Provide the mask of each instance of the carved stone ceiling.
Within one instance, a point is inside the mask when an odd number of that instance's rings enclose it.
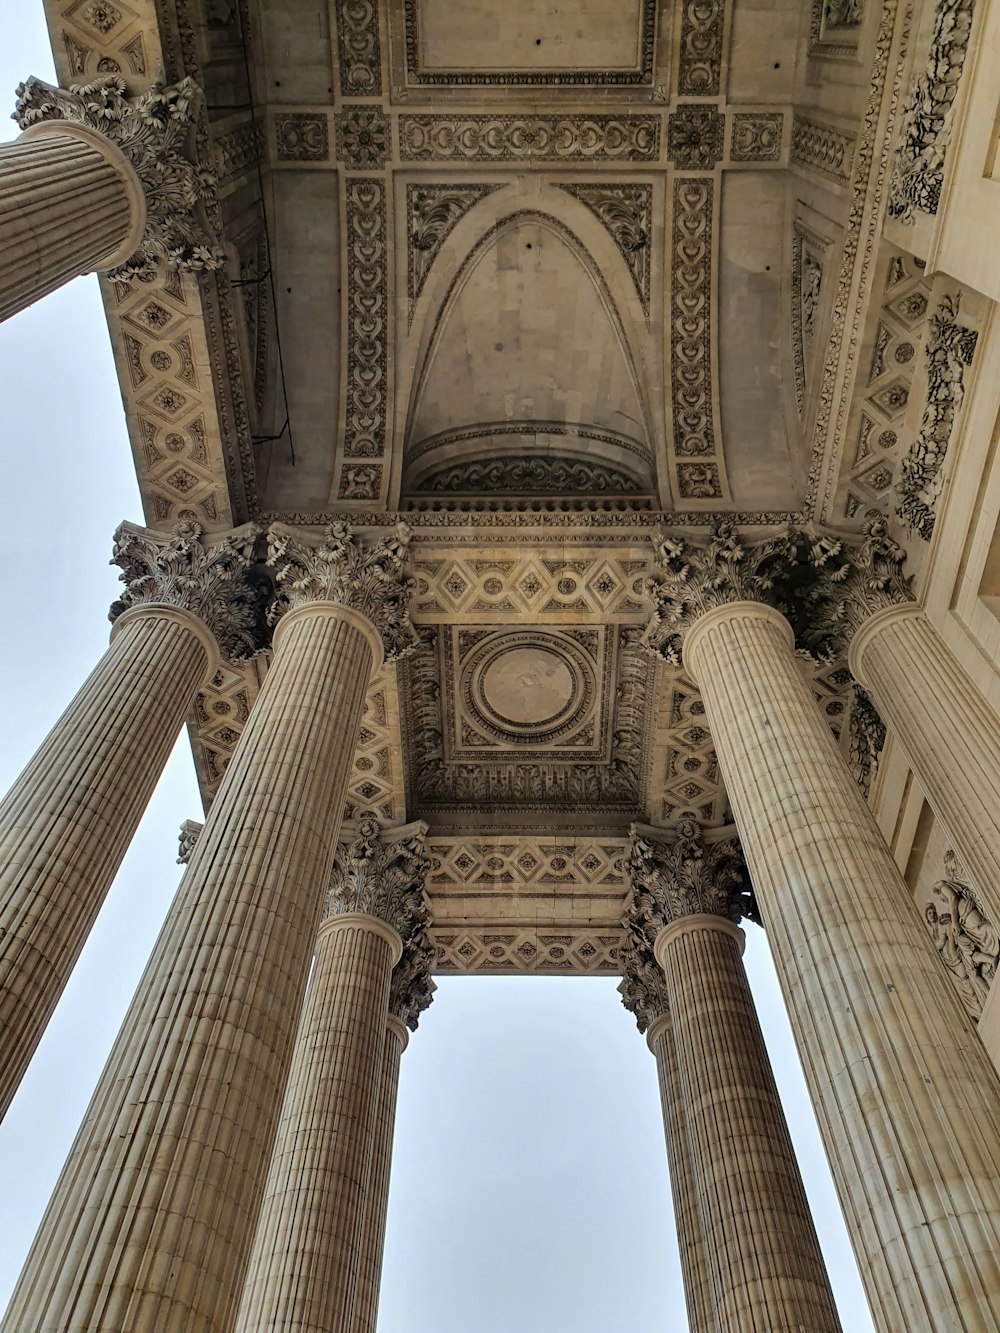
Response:
[[[697,530],[723,512],[757,528],[811,512],[844,516],[878,495],[894,453],[907,346],[918,342],[919,271],[872,263],[873,225],[859,204],[882,188],[875,134],[889,43],[880,35],[867,120],[792,105],[804,61],[852,62],[858,33],[832,22],[823,0],[676,0],[501,0],[117,0],[112,26],[95,26],[77,0],[45,0],[62,83],[123,71],[133,92],[190,74],[206,89],[198,146],[219,175],[217,225],[234,257],[229,275],[102,285],[147,519],[157,527],[190,517],[215,530],[254,515],[316,525],[335,513],[380,530],[402,511],[412,521],[419,651],[371,683],[345,815],[372,807],[390,825],[426,818],[441,970],[613,972],[625,890],[620,867],[630,821],[667,823],[684,809],[715,825],[729,816],[697,689],[638,650],[652,533],[664,525]],[[212,800],[268,666],[263,658],[238,671],[223,667],[198,698],[191,733],[204,795]],[[802,665],[835,731],[844,712],[845,674]],[[866,318],[842,294],[873,290],[882,313]],[[846,374],[824,352],[831,338],[850,363]]]

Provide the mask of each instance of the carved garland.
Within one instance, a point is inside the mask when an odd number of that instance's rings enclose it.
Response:
[[[911,224],[915,209],[931,215],[937,214],[944,177],[944,163],[950,136],[952,108],[957,94],[973,18],[975,0],[939,0],[926,67],[916,80],[903,108],[888,202],[888,215]]]
[[[957,322],[958,300],[947,295],[930,319],[926,352],[928,363],[928,400],[917,435],[902,461],[896,491],[897,499],[896,512],[906,528],[926,540],[930,540],[935,524],[935,507],[941,484],[941,470],[947,454],[955,418],[962,401],[965,368],[972,364],[978,333]]]
[[[349,179],[346,197],[347,235],[347,335],[346,402],[343,453],[345,458],[382,458],[385,454],[387,394],[386,188],[384,180]],[[377,499],[381,490],[382,465],[371,464],[360,467],[343,467],[339,494],[344,498]]]

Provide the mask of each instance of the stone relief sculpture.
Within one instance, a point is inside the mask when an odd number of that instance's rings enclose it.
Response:
[[[1000,934],[979,909],[970,886],[958,878],[959,870],[955,853],[949,850],[945,856],[945,878],[934,884],[924,913],[934,941],[968,1011],[975,1019],[980,1016],[1000,960]]]
[[[945,158],[950,137],[951,112],[957,93],[972,22],[975,0],[939,0],[925,69],[917,78],[904,107],[888,202],[888,216],[912,223],[914,210],[934,215],[938,210],[943,183]]]

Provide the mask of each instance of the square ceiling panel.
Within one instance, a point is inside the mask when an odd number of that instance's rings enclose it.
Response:
[[[651,85],[653,80],[657,0],[485,0],[404,0],[403,11],[406,81],[407,85]]]
[[[641,630],[617,625],[450,626],[420,626],[418,649],[400,663],[400,694],[403,747],[407,765],[408,809],[439,827],[473,825],[479,829],[532,826],[613,829],[641,816],[652,718],[654,662],[640,645]]]

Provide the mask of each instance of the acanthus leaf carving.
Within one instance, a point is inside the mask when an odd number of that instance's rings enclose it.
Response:
[[[863,795],[868,798],[877,773],[880,760],[887,736],[887,729],[867,692],[856,682],[853,687],[853,699],[849,716],[849,755],[852,768]]]
[[[619,947],[618,953],[623,979],[617,988],[625,1008],[634,1015],[639,1032],[644,1033],[657,1018],[669,1012],[669,1004],[663,972],[655,958],[651,944],[642,930],[632,924],[627,914],[625,920],[626,932],[624,941]]]
[[[227,256],[210,223],[209,212],[215,205],[215,178],[199,161],[194,145],[195,112],[201,91],[189,77],[168,88],[156,83],[138,98],[128,98],[123,78],[111,76],[61,90],[33,77],[18,87],[14,118],[23,131],[36,124],[61,121],[78,123],[100,131],[120,150],[133,169],[145,195],[147,214],[145,233],[136,254],[108,274],[116,280],[149,279],[161,261],[174,268],[197,272],[223,269]]]
[[[659,932],[674,921],[698,914],[717,915],[736,924],[745,918],[759,923],[760,919],[739,842],[735,836],[708,840],[694,816],[682,816],[674,830],[644,830],[634,825],[626,870],[633,894],[624,920],[627,931],[653,945]]]
[[[644,184],[622,184],[599,186],[574,184],[561,187],[587,207],[601,222],[612,237],[631,274],[645,314],[649,314],[650,286],[650,240],[652,225],[652,187]]]
[[[166,534],[123,522],[115,532],[112,562],[120,567],[125,590],[108,613],[112,621],[132,607],[154,602],[183,607],[203,620],[216,639],[223,657],[234,662],[244,661],[267,646],[263,613],[263,581],[253,578],[254,552],[263,529],[252,522],[223,535],[203,538],[200,524],[182,521]]]
[[[431,973],[437,958],[437,950],[430,940],[428,932],[431,916],[425,895],[417,914],[418,920],[409,939],[405,942],[401,959],[394,969],[390,983],[389,1012],[413,1032],[417,1029],[420,1016],[431,1004],[436,986]]]
[[[268,530],[268,562],[274,569],[277,597],[268,614],[272,622],[291,609],[315,601],[339,602],[359,612],[371,621],[383,640],[387,661],[395,660],[410,652],[418,642],[409,618],[408,604],[413,582],[405,573],[410,529],[399,523],[394,534],[367,546],[353,536],[345,523],[333,523],[321,537],[274,523]]]
[[[377,817],[369,810],[360,815],[353,840],[338,845],[327,893],[325,918],[358,912],[376,917],[396,930],[405,947],[415,937],[425,936],[430,915],[423,881],[430,863],[424,851],[425,824],[409,825],[401,829],[383,830]]]
[[[413,306],[420,294],[432,265],[442,245],[456,225],[475,204],[500,187],[495,185],[416,185],[407,185],[408,294],[411,317]]]

